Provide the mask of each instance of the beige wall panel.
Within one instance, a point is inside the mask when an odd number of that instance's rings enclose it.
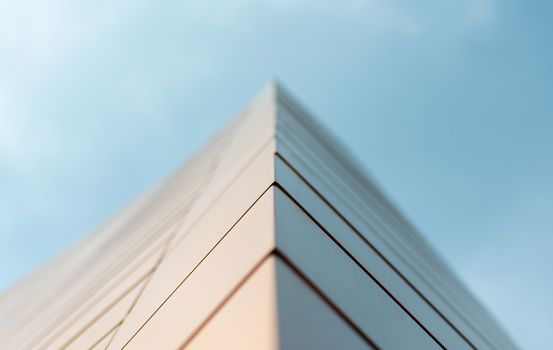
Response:
[[[129,267],[133,266],[133,262],[138,259],[152,248],[152,244],[148,245],[143,243],[137,246],[127,246],[109,255],[103,254],[88,262],[88,266],[73,277],[74,281],[66,286],[56,295],[52,295],[50,301],[40,308],[40,312],[34,317],[31,313],[27,318],[27,322],[20,325],[17,333],[12,338],[14,344],[24,348],[30,348],[35,347],[39,344],[45,344],[58,334],[50,334],[63,323],[68,323],[71,315],[88,301],[95,303],[94,295],[114,286],[113,282],[117,283],[118,276],[127,274]],[[56,276],[49,283],[53,285],[60,284],[60,278],[66,276]],[[165,242],[161,241],[154,245],[154,249],[161,249]]]
[[[258,198],[273,181],[274,177],[274,149],[269,144],[265,149],[227,191],[222,194],[216,202],[212,203],[211,211],[186,234],[183,238],[164,259],[156,271],[139,301],[114,338],[111,349],[120,349],[155,311],[202,259]]]
[[[151,249],[145,251],[144,256],[140,256],[138,260],[126,268],[121,270],[121,273],[103,286],[99,286],[95,295],[90,295],[82,300],[80,304],[75,306],[72,314],[67,315],[63,318],[50,324],[51,330],[33,347],[38,348],[42,348],[57,340],[58,344],[61,339],[69,338],[82,329],[96,318],[100,314],[114,303],[114,301],[119,299],[152,273],[161,257],[163,245],[158,244]]]
[[[198,231],[213,228],[204,226],[216,226],[220,230],[228,230],[233,223],[246,211],[261,194],[265,190],[274,182],[274,161],[275,143],[274,139],[269,139],[261,149],[247,151],[250,160],[237,169],[233,173],[221,174],[221,179],[198,201],[171,246],[170,251],[174,250],[180,243],[183,238]],[[215,215],[218,220],[212,220]]]
[[[276,269],[274,257],[269,257],[247,280],[224,305],[184,347],[187,350],[207,350],[211,349],[240,350],[278,350],[277,302]]]
[[[110,308],[114,301],[121,299],[121,296],[126,295],[130,289],[134,289],[148,278],[149,278],[161,256],[162,252],[158,247],[157,251],[141,262],[130,274],[126,276],[116,285],[112,285],[106,290],[106,294],[102,295],[100,299],[93,299],[91,303],[85,303],[81,311],[73,317],[68,317],[58,332],[52,332],[50,336],[45,338],[45,341],[40,343],[35,347],[40,349],[49,344],[59,344],[64,342],[64,339],[70,338],[96,319],[101,313]]]
[[[293,350],[315,349],[324,350],[346,349],[351,350],[366,350],[372,348],[360,337],[287,266],[278,257],[272,256],[263,263],[258,269],[201,330],[184,348],[188,350],[205,350],[214,349],[237,350],[274,350],[278,349]]]
[[[274,224],[273,191],[269,190],[263,196],[229,233],[212,251],[202,263],[198,266],[132,339],[125,349],[174,349],[184,342],[216,308],[274,248]],[[126,343],[113,342],[109,349],[119,349]],[[182,258],[187,259],[191,254],[183,254]],[[196,251],[193,242],[188,242],[191,247]]]
[[[106,350],[107,347],[118,329],[119,326],[116,326],[113,330],[96,343],[90,350]]]
[[[66,339],[65,342],[57,342],[45,348],[53,350],[60,349],[76,350],[89,349],[101,339],[113,330],[124,318],[136,300],[143,287],[143,282],[121,299],[110,309],[93,322],[92,324],[81,333],[69,339]]]

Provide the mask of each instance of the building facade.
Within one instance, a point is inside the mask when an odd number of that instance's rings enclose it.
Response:
[[[0,349],[457,349],[508,350],[517,348],[506,334],[420,236],[382,194],[338,142],[276,84],[271,84],[228,126],[172,176],[148,192],[94,232],[8,291],[0,299]]]

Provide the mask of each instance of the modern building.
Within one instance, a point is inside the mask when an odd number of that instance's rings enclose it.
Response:
[[[275,84],[271,84],[227,127],[183,167],[94,232],[12,288],[0,298],[0,349],[188,349],[457,349],[508,350],[517,348],[503,330],[420,236],[380,192],[336,140]]]

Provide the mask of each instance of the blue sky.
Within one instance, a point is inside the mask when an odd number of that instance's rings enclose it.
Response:
[[[551,277],[553,237],[553,29],[553,3],[547,1],[481,0],[424,1],[382,0],[303,1],[299,0],[178,1],[130,0],[69,1],[57,0],[4,0],[0,2],[0,284],[1,290],[84,234],[137,195],[169,173],[246,104],[269,79],[277,78],[347,145],[386,192],[497,317],[524,349],[545,349],[553,343],[553,281]]]

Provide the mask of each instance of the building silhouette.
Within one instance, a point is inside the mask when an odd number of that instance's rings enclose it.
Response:
[[[91,234],[9,290],[0,299],[0,349],[465,349],[507,350],[516,348],[506,333],[368,178],[340,144],[276,84],[270,84],[239,116],[176,173],[143,196]]]

